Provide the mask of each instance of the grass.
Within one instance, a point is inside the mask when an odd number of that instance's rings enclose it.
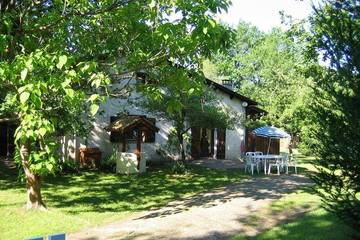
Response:
[[[79,174],[45,178],[43,185],[43,197],[49,209],[47,212],[27,211],[23,208],[25,201],[25,184],[19,183],[16,174],[6,171],[0,167],[0,239],[23,239],[34,236],[60,232],[74,232],[87,227],[123,219],[140,212],[164,206],[170,201],[226,185],[231,182],[240,182],[246,177],[240,170],[225,171],[194,167],[185,175],[177,175],[171,174],[168,168],[154,170],[142,175],[122,176],[97,172],[83,172]],[[351,239],[348,234],[352,231],[339,221],[336,217],[322,209],[320,199],[308,189],[303,189],[294,193],[289,194],[273,203],[252,217],[246,219],[244,224],[259,230],[257,235],[251,236],[241,234],[232,238],[237,240],[250,239],[264,240],[277,239],[296,240],[335,239],[344,240]],[[297,155],[298,170],[302,175],[315,171],[313,164],[314,158]]]
[[[233,238],[233,240],[270,240],[275,239],[280,240],[284,239],[289,240],[348,240],[352,239],[350,235],[352,230],[346,226],[333,215],[327,212],[323,209],[319,207],[320,199],[316,196],[308,192],[302,191],[298,191],[298,192],[290,194],[271,205],[262,216],[262,218],[277,217],[285,214],[286,218],[278,220],[278,223],[265,229],[255,236],[248,237],[243,234],[241,234]],[[260,219],[256,219],[258,224],[262,224]]]
[[[183,175],[177,175],[171,174],[168,168],[155,170],[142,175],[122,176],[97,172],[83,172],[79,174],[45,178],[43,182],[42,194],[49,211],[44,212],[34,211],[25,211],[24,204],[26,199],[25,184],[19,183],[15,174],[0,168],[0,239],[23,239],[38,235],[42,236],[53,233],[62,232],[67,233],[77,231],[83,228],[126,218],[138,212],[145,211],[163,206],[170,201],[225,185],[231,182],[238,182],[245,178],[241,171],[228,171],[214,170],[198,167],[191,167],[189,172]]]
[[[248,219],[247,225],[258,229],[259,233],[254,236],[248,236],[245,234],[240,234],[232,238],[232,240],[271,240],[275,239],[280,240],[284,239],[289,240],[348,240],[352,239],[351,234],[353,230],[340,221],[337,217],[321,208],[321,201],[319,197],[312,192],[310,188],[306,188],[287,195],[279,200],[274,202],[255,217]],[[313,162],[316,158],[297,155],[298,171],[302,174],[307,174],[316,171]]]

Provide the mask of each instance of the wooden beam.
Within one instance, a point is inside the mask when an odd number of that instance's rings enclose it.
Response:
[[[137,129],[137,135],[136,148],[135,153],[137,156],[138,164],[137,168],[140,169],[141,153],[141,149],[142,135],[142,131],[139,129]]]
[[[0,118],[0,123],[10,122],[14,122],[19,120],[19,118]]]

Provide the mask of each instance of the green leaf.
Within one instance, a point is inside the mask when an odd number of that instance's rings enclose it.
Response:
[[[57,68],[60,69],[66,64],[67,60],[67,56],[65,55],[61,55],[59,58],[59,60],[57,64],[56,65]]]
[[[26,68],[24,68],[21,72],[21,80],[25,80],[26,77],[28,73],[28,69]]]
[[[97,104],[91,104],[89,110],[91,115],[94,116],[97,112],[99,108],[99,105]]]
[[[206,27],[203,28],[203,32],[206,36],[208,32],[208,28]]]
[[[92,102],[99,98],[99,94],[93,94],[89,97],[88,101]]]
[[[153,8],[157,5],[156,4],[155,0],[152,0],[150,4],[149,5],[150,8]]]
[[[42,137],[46,134],[47,130],[45,128],[41,128],[37,131],[39,131],[39,133]]]
[[[34,107],[41,108],[42,104],[41,98],[37,95],[33,94],[31,96],[31,102],[36,106]]]
[[[74,70],[70,70],[68,73],[69,76],[74,77],[76,76],[76,72]]]
[[[194,93],[193,92],[196,90],[194,88],[190,88],[188,91],[189,96],[190,95]]]
[[[46,167],[49,172],[52,172],[54,167],[53,164],[49,163],[46,163]]]
[[[22,92],[20,95],[20,101],[21,103],[25,103],[29,98],[30,97],[30,93],[28,92]]]
[[[71,80],[67,78],[66,80],[65,78],[65,81],[61,83],[61,85],[64,89],[65,88],[70,85],[71,81]]]
[[[208,21],[212,28],[213,26],[213,29],[216,25],[216,23],[213,19],[209,19]]]
[[[70,88],[66,88],[65,91],[66,95],[70,97],[71,98],[73,98],[75,93],[73,89]]]

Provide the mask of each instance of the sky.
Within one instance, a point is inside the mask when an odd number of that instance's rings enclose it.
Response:
[[[286,15],[290,15],[297,19],[302,19],[306,17],[310,14],[312,10],[311,5],[311,0],[302,0],[304,1],[296,0],[232,0],[232,5],[229,9],[227,13],[223,13],[218,16],[219,20],[228,24],[234,27],[237,25],[240,19],[244,20],[251,23],[256,26],[263,31],[268,31],[275,27],[281,27],[281,21],[279,11],[284,11]]]

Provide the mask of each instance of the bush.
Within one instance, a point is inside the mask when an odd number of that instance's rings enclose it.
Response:
[[[101,169],[113,172],[116,172],[116,162],[118,158],[118,152],[115,150],[113,150],[112,154],[108,157],[102,160],[101,165]]]
[[[175,174],[184,174],[188,171],[187,170],[185,163],[181,161],[174,161],[174,162],[171,168],[171,172]]]
[[[80,171],[80,163],[77,161],[68,159],[63,162],[61,162],[59,168],[61,173],[79,173]]]
[[[360,239],[360,131],[360,110],[359,106],[360,98],[360,44],[358,36],[360,26],[359,9],[358,1],[346,0],[341,1],[327,0],[317,8],[310,20],[310,27],[312,35],[310,39],[310,52],[314,58],[318,58],[318,53],[322,53],[324,62],[329,62],[329,67],[311,69],[311,74],[314,74],[314,102],[310,107],[313,113],[310,117],[312,121],[310,128],[312,137],[318,141],[312,146],[314,154],[318,157],[318,171],[313,177],[317,193],[321,196],[327,210],[335,213],[356,230],[357,235],[354,239]]]

